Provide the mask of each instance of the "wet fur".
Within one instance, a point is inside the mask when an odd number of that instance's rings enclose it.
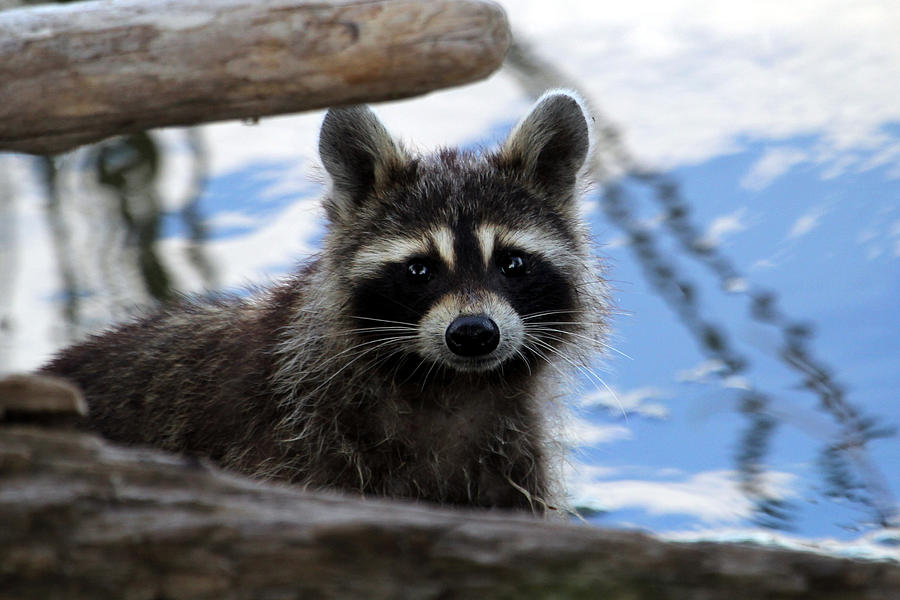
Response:
[[[607,298],[577,213],[576,178],[590,146],[584,113],[574,96],[560,93],[545,96],[499,150],[481,155],[444,150],[430,156],[413,156],[394,140],[365,106],[330,111],[323,126],[319,152],[333,185],[324,202],[330,223],[322,253],[285,281],[248,299],[226,298],[212,302],[184,300],[156,315],[120,326],[62,352],[43,370],[77,381],[89,401],[91,426],[113,440],[205,455],[227,468],[261,477],[282,479],[318,488],[335,488],[368,494],[421,499],[447,504],[544,509],[559,495],[553,471],[558,448],[548,431],[548,412],[572,368],[586,363],[602,344]],[[488,275],[476,273],[480,252],[473,230],[482,222],[524,232],[536,231],[553,243],[554,255],[532,260],[540,277],[521,289],[501,278],[487,283],[525,322],[525,343],[516,356],[490,371],[462,372],[416,352],[416,320],[440,295],[453,306],[486,302],[479,281]],[[402,289],[402,301],[391,298],[393,265],[369,268],[358,256],[377,241],[423,236],[437,225],[451,227],[460,266],[425,299]],[[540,301],[548,308],[522,311]]]

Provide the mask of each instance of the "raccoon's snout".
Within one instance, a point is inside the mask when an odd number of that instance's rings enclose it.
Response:
[[[483,290],[469,291],[447,293],[432,306],[419,322],[416,349],[418,354],[425,360],[449,367],[457,372],[489,372],[517,355],[523,357],[520,350],[524,340],[524,325],[513,307],[504,299],[492,292]]]
[[[483,356],[489,354],[498,347],[500,340],[500,329],[492,319],[482,315],[478,316],[461,316],[454,319],[447,328],[445,338],[447,345],[452,352],[457,355],[467,357]]]

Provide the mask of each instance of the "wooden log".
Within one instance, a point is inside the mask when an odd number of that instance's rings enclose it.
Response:
[[[154,451],[121,448],[79,431],[0,423],[0,600],[58,599],[142,599],[335,598],[358,599],[626,598],[636,600],[755,599],[884,600],[900,598],[900,563],[850,560],[812,553],[740,544],[664,542],[642,534],[535,520],[520,514],[442,509],[407,503],[357,499],[266,484],[231,475],[199,462]]]
[[[185,125],[227,119],[245,119],[339,105],[402,98],[481,79],[500,67],[511,37],[505,15],[500,6],[485,0],[342,0],[320,1],[278,0],[116,0],[44,6],[0,12],[0,149],[33,153],[56,153],[115,134],[162,126]]]
[[[39,420],[43,417],[81,418],[87,415],[87,404],[80,390],[74,385],[63,379],[45,375],[11,375],[0,379],[0,421],[11,421],[20,416],[30,420]]]

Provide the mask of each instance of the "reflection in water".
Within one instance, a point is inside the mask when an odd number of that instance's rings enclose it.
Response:
[[[596,154],[592,172],[601,185],[600,200],[606,218],[625,234],[647,280],[679,318],[705,355],[723,365],[714,374],[722,382],[739,375],[749,377],[750,360],[732,346],[727,326],[713,322],[699,304],[697,284],[682,273],[668,253],[660,251],[658,236],[635,216],[639,198],[649,196],[663,208],[665,229],[679,244],[684,253],[709,269],[721,289],[747,298],[751,318],[779,330],[781,338],[776,357],[799,376],[802,386],[817,397],[819,406],[840,427],[837,435],[822,446],[819,458],[828,497],[845,499],[866,510],[867,518],[881,526],[896,524],[896,502],[867,449],[870,441],[895,435],[895,431],[862,414],[849,401],[831,369],[815,356],[811,346],[813,328],[781,313],[775,292],[749,286],[730,260],[705,240],[692,221],[689,203],[682,197],[678,183],[669,176],[643,168],[627,149],[617,128],[595,106]],[[207,157],[199,131],[191,129],[185,132],[191,171],[188,198],[180,200],[160,197],[160,147],[152,133],[139,133],[109,140],[90,149],[85,167],[91,175],[85,186],[107,191],[93,199],[114,198],[114,206],[93,208],[89,216],[97,239],[87,250],[73,241],[72,209],[67,210],[68,195],[60,192],[60,182],[68,163],[60,158],[43,157],[39,163],[47,201],[47,217],[62,285],[61,302],[68,341],[79,338],[87,328],[82,303],[87,294],[108,290],[121,285],[122,273],[137,272],[144,298],[125,297],[129,303],[170,300],[175,293],[177,276],[157,252],[167,206],[180,206],[176,219],[186,233],[188,262],[206,286],[214,288],[215,273],[203,247],[208,236],[198,203],[208,177]],[[757,521],[766,527],[790,528],[794,508],[767,493],[765,464],[779,420],[775,415],[772,397],[751,385],[739,391],[738,409],[747,421],[738,443],[735,458],[743,492],[755,504]],[[517,42],[511,49],[505,66],[534,98],[550,87],[581,88],[524,45]],[[11,281],[8,270],[15,264],[15,241],[10,219],[0,219],[0,281]],[[9,212],[8,186],[0,185],[0,216]],[[7,302],[0,285],[0,333],[8,325],[4,316]]]
[[[117,201],[118,215],[124,234],[124,243],[127,248],[136,248],[140,277],[146,288],[146,292],[155,300],[164,302],[170,300],[173,294],[171,277],[158,256],[155,242],[159,239],[162,220],[161,204],[154,184],[158,176],[159,156],[156,145],[145,131],[116,138],[94,146],[89,166],[96,174],[98,182],[110,191]]]
[[[47,200],[47,215],[56,262],[62,287],[62,314],[68,340],[75,340],[80,334],[78,326],[80,319],[78,285],[76,278],[76,255],[72,250],[71,234],[67,221],[63,216],[58,183],[58,172],[56,159],[49,157],[40,157],[39,162]]]
[[[819,405],[839,426],[839,433],[822,448],[819,463],[824,472],[828,497],[845,499],[865,509],[869,520],[882,527],[896,525],[896,502],[881,472],[871,459],[866,445],[872,440],[895,435],[896,431],[864,416],[847,401],[843,387],[836,382],[830,369],[814,355],[809,345],[813,328],[787,317],[778,308],[775,292],[750,287],[731,261],[705,240],[690,220],[690,208],[672,177],[642,167],[623,143],[619,130],[594,106],[597,151],[591,169],[601,185],[601,205],[609,221],[627,235],[630,247],[648,280],[691,333],[703,353],[724,366],[715,372],[721,383],[741,373],[746,378],[750,361],[732,347],[725,327],[712,322],[699,307],[696,285],[657,249],[656,235],[633,215],[640,195],[648,195],[662,206],[665,226],[686,254],[711,270],[719,286],[727,292],[747,296],[752,318],[780,330],[782,339],[777,358],[800,376],[803,386],[818,397]],[[748,422],[739,443],[736,461],[744,494],[754,503],[758,524],[769,527],[790,528],[792,517],[791,506],[766,492],[764,463],[778,422],[771,408],[772,398],[751,385],[740,391],[739,409]],[[533,98],[553,87],[582,88],[519,41],[513,44],[505,65]]]
[[[7,169],[0,168],[0,340],[12,338],[13,326],[13,293],[12,286],[6,283],[13,280],[13,275],[18,258],[17,249],[16,221],[14,216],[13,197],[11,176]],[[11,349],[10,344],[0,343],[0,368],[9,362]]]
[[[180,219],[187,231],[187,244],[186,251],[189,262],[199,274],[202,281],[212,288],[216,277],[215,270],[204,249],[204,243],[208,236],[208,229],[200,208],[200,199],[206,188],[209,177],[209,165],[202,135],[198,129],[190,128],[185,131],[187,145],[192,161],[191,177],[186,199],[180,213]]]
[[[190,180],[186,199],[163,199],[161,195],[160,146],[152,134],[144,132],[113,138],[89,147],[85,152],[86,159],[43,157],[39,159],[47,202],[47,212],[61,284],[62,314],[66,326],[65,339],[73,342],[93,327],[83,309],[84,298],[104,297],[117,304],[108,312],[115,313],[134,305],[168,302],[176,296],[175,274],[159,254],[158,243],[163,233],[164,218],[174,219],[186,233],[186,251],[188,262],[206,287],[214,288],[214,270],[203,246],[208,233],[198,204],[208,177],[207,157],[199,132],[188,129],[185,134],[190,165]],[[76,171],[77,189],[70,191],[72,197],[61,197],[60,182],[70,175],[69,171]],[[86,226],[77,220],[87,220],[89,243],[73,243],[73,229]],[[82,211],[65,206],[77,196],[88,196]],[[165,206],[181,206],[177,215],[167,215]]]
[[[144,292],[134,299],[134,289],[125,294],[109,294],[123,303],[145,304],[149,301],[164,302],[172,299],[176,292],[172,274],[158,254],[157,246],[165,213],[159,194],[160,160],[159,144],[150,132],[141,132],[104,141],[90,147],[87,164],[81,166],[93,181],[79,186],[89,190],[97,185],[117,201],[115,210],[89,209],[92,234],[100,243],[92,244],[93,256],[84,256],[83,247],[73,242],[73,210],[65,206],[60,191],[60,165],[71,162],[48,156],[38,158],[38,166],[45,189],[48,222],[61,283],[62,314],[65,325],[64,339],[68,342],[74,341],[91,329],[82,310],[82,300],[89,295],[103,295],[122,285],[121,280],[136,271]],[[181,207],[177,220],[186,233],[186,252],[188,261],[206,287],[214,288],[215,272],[203,246],[208,233],[198,204],[208,179],[208,161],[201,134],[196,128],[187,128],[184,133],[191,164],[187,198],[178,203]],[[15,248],[12,235],[0,230],[0,281],[11,281],[8,271],[15,263],[12,253]],[[22,5],[61,4],[77,0],[0,0],[0,11]],[[0,215],[10,212],[6,206],[10,199],[0,190]],[[0,296],[0,332],[6,323],[3,300]],[[87,273],[96,269],[100,272],[101,289],[97,289],[96,278]],[[101,197],[91,197],[92,202],[102,202]]]

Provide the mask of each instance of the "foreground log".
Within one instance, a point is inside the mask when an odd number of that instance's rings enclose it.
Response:
[[[34,153],[55,153],[114,134],[162,126],[183,125],[226,119],[252,118],[345,104],[402,98],[481,79],[499,67],[511,38],[504,12],[496,4],[481,0],[339,0],[323,1],[277,0],[125,0],[82,2],[0,12],[0,149]]]
[[[230,475],[197,461],[152,451],[121,448],[76,430],[0,423],[0,598],[148,599],[315,598],[592,598],[665,600],[706,598],[851,600],[900,598],[900,564],[861,562],[808,553],[734,544],[680,544],[663,542],[642,534],[539,521],[521,515],[442,509],[396,502],[367,501],[261,483]]]

